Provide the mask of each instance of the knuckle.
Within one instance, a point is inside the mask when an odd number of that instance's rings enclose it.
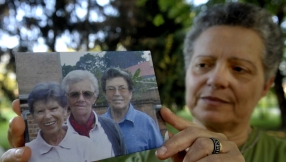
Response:
[[[195,143],[197,146],[198,147],[203,149],[204,148],[210,147],[210,144],[208,140],[210,139],[204,138],[198,138],[195,142]]]
[[[237,144],[231,141],[228,141],[230,148],[237,148],[238,151],[238,149]]]
[[[194,127],[195,126],[191,126],[187,128],[186,131],[188,134],[192,135],[197,136],[201,134],[201,132],[200,128]]]
[[[222,133],[217,133],[217,134],[220,140],[221,139],[228,140],[228,138],[226,137],[227,136]]]
[[[212,148],[212,145],[210,145],[210,140],[207,138],[198,138],[194,143],[195,150],[200,150],[204,152],[203,154],[207,155],[206,156],[211,154],[213,146]]]

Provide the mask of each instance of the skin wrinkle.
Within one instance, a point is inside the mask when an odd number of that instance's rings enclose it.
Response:
[[[199,18],[196,18],[192,28],[204,30],[209,27],[208,26],[206,21],[210,22],[209,24],[218,25],[215,23],[221,23],[223,24],[227,22],[232,21],[230,23],[234,22],[234,24],[248,26],[245,28],[253,28],[258,30],[260,34],[265,32],[267,33],[271,33],[269,38],[264,36],[266,42],[264,45],[267,50],[267,55],[280,55],[282,48],[282,39],[279,39],[279,35],[281,34],[278,29],[279,27],[273,23],[271,25],[270,21],[272,22],[271,15],[263,13],[259,9],[254,7],[246,6],[246,4],[237,5],[231,4],[225,4],[226,7],[222,8],[221,6],[215,10],[210,9],[210,11],[206,10],[201,12],[206,14],[206,16],[202,18],[201,14],[196,16]],[[225,156],[219,155],[213,155],[208,158],[204,159],[210,161],[216,161],[212,158],[216,157],[217,158],[220,156],[225,159],[221,161],[230,160],[230,161],[239,160],[243,161],[243,157],[240,153],[236,145],[234,145],[233,149],[229,152],[235,155],[231,158],[231,154],[225,154]],[[185,43],[185,48],[192,45],[198,37],[195,37],[194,40],[190,40],[189,42]],[[235,19],[235,13],[240,13],[239,15],[245,16],[247,19],[238,19],[240,20]],[[233,15],[233,19],[224,21],[223,15]],[[266,89],[269,83],[264,80],[263,89]],[[268,70],[263,69],[265,79],[268,75]],[[269,19],[269,22],[265,19],[258,19],[259,15]],[[268,28],[272,31],[265,31],[265,29],[262,29],[258,26],[263,26],[264,28]],[[269,66],[275,68],[270,68],[270,70],[276,69],[275,63]],[[197,35],[202,34],[195,29],[193,33],[197,33]],[[276,58],[276,64],[280,60]],[[169,120],[164,116],[163,116],[167,122]],[[272,42],[274,47],[269,46]],[[261,90],[262,96],[264,95],[263,90]],[[216,134],[208,134],[213,135],[219,138]],[[233,37],[234,39],[230,41],[235,41],[236,37]],[[271,59],[266,58],[264,62]],[[258,90],[254,88],[251,90],[255,91]],[[188,137],[181,136],[181,139]],[[187,128],[182,128],[183,126],[179,127],[183,129],[189,129]],[[260,84],[261,80],[256,81]],[[236,42],[231,43],[236,45]],[[161,108],[162,112],[165,110]],[[244,85],[242,84],[241,90]],[[237,140],[232,140],[235,141],[237,144]],[[207,21],[206,18],[210,18]],[[185,52],[185,55],[189,54]],[[184,139],[183,142],[187,142]],[[229,140],[228,143],[232,143]],[[232,144],[227,146],[233,146]],[[241,53],[242,55],[246,53]],[[188,39],[188,36],[185,38]],[[201,22],[201,26],[199,22]],[[205,27],[204,29],[203,24]],[[216,37],[219,38],[221,37]],[[234,83],[236,82],[231,82]],[[281,51],[280,50],[281,47]]]
[[[263,66],[261,60],[261,52],[263,48],[263,44],[261,39],[254,31],[241,27],[217,26],[208,29],[199,36],[195,43],[193,57],[187,69],[186,82],[187,91],[186,96],[187,104],[195,118],[193,122],[211,131],[221,132],[234,139],[238,145],[242,144],[246,138],[247,134],[247,130],[242,130],[249,126],[249,119],[256,102],[265,94],[269,87],[267,83],[265,86],[264,79]],[[206,100],[201,97],[208,97],[208,96],[220,99],[225,102],[214,102],[208,99]],[[251,96],[254,100],[245,100],[246,96]],[[250,92],[251,88],[255,88],[258,90]],[[229,45],[234,43],[238,46],[231,46]],[[214,90],[212,86],[220,87]],[[218,127],[217,124],[225,126],[223,127]],[[232,130],[236,127],[236,130]],[[218,35],[220,35],[218,40]]]
[[[113,120],[114,120],[118,123],[123,119],[128,111],[131,98],[132,98],[132,91],[131,91],[127,88],[128,86],[128,84],[126,80],[122,77],[116,77],[106,80],[106,88],[111,87],[117,88],[113,94],[111,94],[106,91],[104,95],[111,109],[111,113]],[[126,87],[127,89],[126,91],[122,93],[118,91],[119,87]]]
[[[81,94],[79,98],[75,100],[68,97],[68,104],[70,108],[72,113],[79,124],[85,124],[87,121],[92,111],[92,104],[95,103],[96,99],[96,98],[94,95],[93,97],[89,99],[85,99]],[[73,84],[70,84],[69,87],[69,93],[76,91],[90,91],[90,90],[94,91],[94,88],[91,83],[92,82],[87,79],[86,79]]]
[[[48,144],[56,146],[61,142],[64,137],[67,131],[63,130],[62,125],[64,121],[63,119],[66,114],[66,109],[60,106],[58,102],[56,100],[52,99],[48,99],[47,101],[43,100],[39,100],[34,103],[34,109],[33,118],[36,123],[37,123],[41,130],[41,134],[43,138]],[[44,125],[50,122],[56,122],[50,126],[48,126]]]

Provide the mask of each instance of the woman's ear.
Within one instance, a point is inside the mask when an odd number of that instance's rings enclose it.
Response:
[[[265,84],[262,92],[262,96],[260,97],[264,97],[267,93],[273,84],[275,79],[275,77],[271,77]]]

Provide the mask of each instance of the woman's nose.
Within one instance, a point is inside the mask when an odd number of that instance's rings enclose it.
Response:
[[[82,101],[86,99],[84,98],[83,93],[80,93],[78,100]]]
[[[50,118],[52,116],[50,111],[48,110],[46,110],[45,113],[45,118]]]
[[[209,74],[207,84],[209,86],[213,89],[221,89],[228,87],[229,85],[231,74],[227,66],[221,65],[216,65],[214,69],[209,72]]]
[[[120,93],[119,88],[116,88],[114,94],[115,95],[120,95]]]

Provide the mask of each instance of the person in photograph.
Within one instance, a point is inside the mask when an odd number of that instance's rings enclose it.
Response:
[[[68,73],[63,79],[61,84],[63,88],[67,95],[68,106],[71,112],[67,120],[67,126],[71,129],[69,129],[73,134],[77,134],[89,137],[97,148],[93,151],[98,153],[99,159],[109,158],[112,157],[127,154],[127,151],[122,134],[119,127],[114,121],[110,119],[105,117],[99,116],[92,110],[92,105],[96,102],[99,91],[98,86],[98,82],[95,76],[91,72],[84,70],[75,70]]]
[[[115,68],[108,68],[103,74],[101,80],[101,87],[105,97],[109,105],[107,112],[102,115],[103,116],[112,119],[117,123],[118,123],[123,135],[128,152],[129,153],[137,152],[141,151],[160,147],[163,143],[163,139],[158,127],[154,120],[148,115],[140,111],[136,110],[130,102],[132,98],[132,94],[133,86],[132,81],[130,75],[126,72],[122,70]]]
[[[29,95],[27,100],[28,102],[29,110],[33,118],[35,123],[39,126],[40,130],[38,131],[37,138],[26,144],[26,146],[30,147],[32,151],[30,162],[47,161],[66,161],[89,162],[97,159],[96,155],[94,152],[95,147],[94,146],[89,138],[75,134],[70,133],[67,126],[63,126],[64,122],[64,119],[67,115],[67,101],[65,93],[61,88],[59,84],[53,83],[41,83],[36,85]]]

